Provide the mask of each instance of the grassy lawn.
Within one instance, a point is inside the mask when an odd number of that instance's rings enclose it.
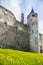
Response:
[[[0,65],[43,65],[43,54],[32,53],[19,51],[15,50],[7,49],[0,49]]]

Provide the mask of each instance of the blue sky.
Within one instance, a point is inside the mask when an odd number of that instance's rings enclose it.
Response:
[[[20,21],[21,16],[21,12],[23,12],[25,16],[25,20],[24,20],[26,24],[27,20],[27,16],[30,12],[32,8],[33,8],[36,13],[38,14],[38,18],[39,28],[39,32],[43,34],[43,0],[0,0],[1,1],[1,5],[12,11],[15,15],[18,21],[19,19]]]

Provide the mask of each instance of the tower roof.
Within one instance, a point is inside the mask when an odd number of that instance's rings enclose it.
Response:
[[[32,14],[34,13],[36,17],[38,14],[35,12],[34,11],[33,7],[31,11],[28,15],[27,17],[28,19],[31,15]]]
[[[30,13],[34,13],[33,7]]]

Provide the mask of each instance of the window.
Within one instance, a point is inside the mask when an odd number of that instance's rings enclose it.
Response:
[[[14,39],[15,40],[16,40],[15,36]]]
[[[19,27],[15,27],[15,31],[17,31],[17,28]]]
[[[41,45],[40,48],[40,53],[43,53],[43,50]]]
[[[3,24],[3,28],[6,28],[7,26],[7,22],[4,22]]]
[[[34,13],[32,16],[33,17],[35,17]]]
[[[0,47],[1,49],[1,45]]]
[[[38,30],[37,31],[38,33]]]
[[[32,23],[32,27],[33,25],[35,23]]]
[[[33,29],[32,32],[33,34]]]
[[[0,20],[2,16],[0,14]]]
[[[1,48],[4,46],[0,45],[0,49]]]
[[[29,20],[32,21],[32,19]]]
[[[8,23],[4,22],[5,25],[8,25],[6,24]]]
[[[19,45],[19,41],[17,41],[18,47]]]
[[[7,12],[7,9],[6,10]]]

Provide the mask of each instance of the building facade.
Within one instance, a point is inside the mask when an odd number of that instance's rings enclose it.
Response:
[[[39,41],[40,43],[40,39],[38,29],[38,14],[34,12],[33,8],[27,17],[27,24],[24,24],[24,15],[22,12],[21,17],[21,21],[19,22],[14,15],[14,14],[2,6],[0,6],[0,48],[8,48],[15,49],[23,51],[27,51],[36,52],[41,52],[42,49],[39,47],[41,47]],[[41,43],[42,43],[42,42],[41,41]]]

